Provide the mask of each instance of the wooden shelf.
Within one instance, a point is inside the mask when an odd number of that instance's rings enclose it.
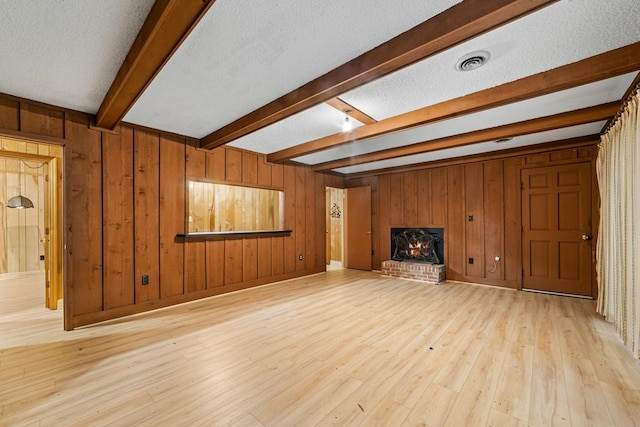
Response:
[[[263,230],[261,231],[237,231],[215,232],[200,232],[177,234],[175,238],[177,242],[192,241],[223,240],[227,240],[248,238],[271,237],[282,236],[289,235],[293,230]]]

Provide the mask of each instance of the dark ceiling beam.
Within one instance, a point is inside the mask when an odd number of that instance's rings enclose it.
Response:
[[[208,135],[201,140],[201,148],[212,149],[260,129],[319,104],[350,90],[485,33],[553,3],[558,0],[465,0],[424,22],[329,72]]]
[[[360,122],[364,124],[372,124],[377,122],[376,120],[369,116],[365,113],[361,111],[337,97],[331,99],[326,101],[325,103],[339,111],[346,112],[348,111],[350,116],[354,118]]]
[[[216,0],[156,0],[104,99],[96,115],[96,127],[108,129],[113,129],[123,118],[136,101],[164,66]]]
[[[348,175],[335,172],[326,172],[348,179],[356,179],[393,173],[399,173],[467,164],[471,162],[482,162],[509,158],[510,157],[528,155],[570,149],[577,149],[594,145],[600,142],[600,138],[599,134],[585,136],[527,146],[470,155],[413,164],[353,173]]]
[[[607,120],[616,114],[620,107],[620,102],[617,101],[572,111],[490,128],[417,143],[401,147],[388,149],[343,159],[323,163],[312,166],[312,170],[316,172],[401,157],[496,140],[503,138],[510,138],[528,134],[535,133],[600,121]]]
[[[269,154],[266,159],[270,162],[281,162],[353,142],[362,142],[369,139],[435,122],[489,109],[567,89],[632,72],[640,69],[640,42],[639,42],[573,63],[468,95],[429,106],[380,121],[374,124],[358,127],[347,133],[341,133],[332,135]]]

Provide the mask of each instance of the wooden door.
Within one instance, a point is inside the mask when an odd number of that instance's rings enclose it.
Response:
[[[325,212],[325,257],[326,265],[329,265],[331,262],[331,236],[330,231],[331,225],[330,221],[331,199],[331,190],[326,186],[325,193],[325,204],[327,212]]]
[[[522,212],[523,244],[523,289],[588,297],[593,297],[592,282],[592,263],[591,166],[589,162],[575,164],[526,169],[522,169]]]
[[[371,240],[371,186],[349,188],[344,190],[345,197],[344,212],[345,246],[344,259],[345,267],[364,270],[371,270],[371,249],[372,245]]]

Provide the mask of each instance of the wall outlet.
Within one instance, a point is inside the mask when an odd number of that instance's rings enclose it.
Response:
[[[302,253],[298,255],[300,256],[298,257],[301,262],[303,259],[303,254]]]
[[[39,258],[42,262],[43,261],[45,260],[45,255],[40,255]]]
[[[473,221],[473,215],[468,215],[468,221]]]
[[[148,285],[149,283],[149,276],[147,275],[142,275],[142,285]]]
[[[468,258],[468,263],[470,264],[474,264],[474,258]]]
[[[497,262],[500,261],[500,257],[498,256],[497,256],[493,259]]]

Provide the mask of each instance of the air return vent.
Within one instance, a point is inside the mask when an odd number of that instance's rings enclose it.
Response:
[[[486,51],[476,51],[468,54],[459,59],[455,66],[456,69],[460,71],[469,71],[474,70],[484,65],[490,58],[490,53]]]

